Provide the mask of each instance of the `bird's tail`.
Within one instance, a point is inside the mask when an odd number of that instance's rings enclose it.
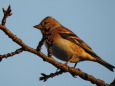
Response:
[[[114,72],[114,70],[115,66],[112,65],[105,61],[100,58],[98,58],[96,62],[97,62],[105,67],[111,71]]]
[[[0,58],[0,63],[2,60],[2,58]]]

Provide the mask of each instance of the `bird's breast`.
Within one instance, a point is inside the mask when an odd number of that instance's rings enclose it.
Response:
[[[77,52],[76,51],[76,45],[68,40],[64,39],[57,39],[59,40],[55,40],[53,44],[52,49],[53,55],[57,58],[61,60],[66,61],[70,60],[72,57],[76,56]],[[45,44],[47,48],[47,44],[45,42]]]

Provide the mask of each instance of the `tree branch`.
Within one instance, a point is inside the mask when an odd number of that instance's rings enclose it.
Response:
[[[3,14],[7,16],[4,18],[3,17],[3,21],[1,25],[0,24],[0,28],[7,36],[8,34],[9,39],[10,38],[19,45],[23,48],[23,50],[30,52],[38,56],[43,59],[43,60],[48,62],[57,68],[64,71],[64,72],[68,72],[73,75],[75,75],[73,76],[77,75],[83,79],[86,80],[90,81],[92,83],[97,85],[98,86],[110,86],[102,80],[98,79],[97,79],[91,75],[89,75],[85,73],[79,69],[70,67],[67,65],[60,63],[56,61],[52,58],[50,58],[42,53],[42,52],[36,50],[26,45],[24,42],[11,32],[9,31],[5,25],[6,22],[5,20],[7,20],[5,19],[9,16],[6,15],[10,14],[11,11],[9,11],[8,12],[4,10],[3,12],[5,13]],[[12,8],[10,6],[10,9],[9,10]],[[5,21],[5,22],[4,24],[4,20]],[[43,75],[44,77],[44,74]]]
[[[9,6],[6,11],[3,7],[2,11],[3,9],[4,16],[2,20],[2,23],[0,24],[5,25],[6,21],[6,19],[7,17],[12,15],[11,10],[12,12],[10,4]]]
[[[1,55],[0,56],[1,61],[0,59],[1,62],[2,58],[7,58],[16,54],[18,54],[22,52],[23,50],[23,48],[20,48],[15,51],[7,54]]]
[[[43,73],[41,73],[42,77],[39,78],[39,80],[43,80],[44,82],[48,80],[48,78],[52,78],[59,75],[63,73],[66,73],[62,70],[58,71],[54,72],[56,73],[51,73],[48,75],[47,75]]]

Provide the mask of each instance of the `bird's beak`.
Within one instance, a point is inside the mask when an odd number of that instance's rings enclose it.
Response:
[[[39,25],[36,25],[32,27],[39,29],[42,29],[42,27],[40,23]]]

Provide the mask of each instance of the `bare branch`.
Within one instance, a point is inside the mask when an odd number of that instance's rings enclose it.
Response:
[[[18,54],[22,52],[23,50],[23,48],[20,48],[15,51],[7,54],[1,55],[0,56],[1,61],[2,59],[3,58],[7,58],[16,54]]]
[[[44,82],[48,80],[48,78],[52,78],[61,74],[65,72],[62,70],[58,71],[54,72],[56,73],[51,73],[48,75],[47,75],[43,73],[41,73],[42,77],[39,78],[39,80],[43,80]]]
[[[63,64],[56,61],[52,58],[50,58],[45,55],[41,52],[39,50],[39,52],[32,48],[28,46],[16,36],[12,33],[4,26],[0,25],[1,30],[5,32],[12,40],[18,44],[23,47],[23,49],[27,51],[35,54],[39,56],[44,60],[50,63],[59,69],[61,69],[65,71],[75,75],[79,75],[82,79],[87,80],[88,80],[93,83],[99,85],[97,84],[101,84],[103,86],[110,86],[103,81],[98,79],[97,79],[94,77],[83,72],[78,70],[79,69],[72,68],[68,66]]]
[[[23,42],[22,41],[21,39],[20,39],[15,35],[8,30],[6,26],[2,25],[0,25],[0,29],[7,35],[8,35],[9,39],[10,38],[19,45],[23,47],[24,47],[28,46]]]
[[[45,38],[43,36],[40,42],[39,42],[37,47],[36,50],[39,51],[41,50],[41,46],[42,46],[45,40]]]
[[[7,17],[12,15],[11,10],[12,12],[10,4],[9,6],[6,11],[3,7],[3,10],[4,16],[1,23],[3,25],[5,25],[6,21],[6,19]]]

